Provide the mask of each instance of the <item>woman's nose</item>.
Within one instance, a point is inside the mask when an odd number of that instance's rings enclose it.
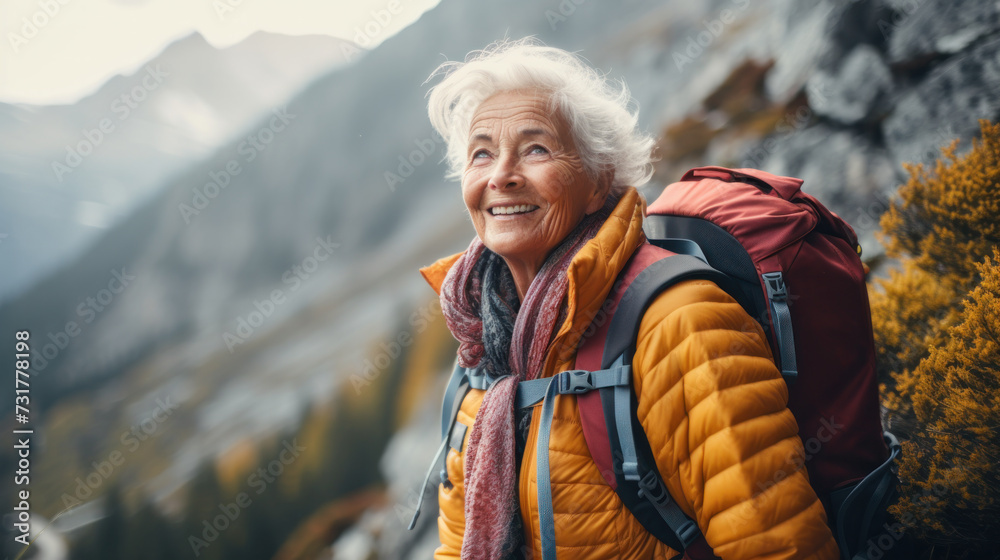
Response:
[[[520,187],[524,184],[524,180],[521,174],[515,157],[506,155],[500,157],[497,161],[489,182],[488,187],[492,189],[512,189]]]

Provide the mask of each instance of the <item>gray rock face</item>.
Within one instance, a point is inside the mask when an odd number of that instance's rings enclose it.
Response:
[[[886,145],[898,162],[911,162],[930,163],[939,155],[939,148],[956,138],[962,139],[962,146],[967,146],[970,139],[979,133],[978,119],[997,120],[1000,116],[1000,67],[1000,34],[994,38],[977,46],[970,51],[950,58],[934,69],[911,90],[902,95],[895,104],[892,114],[886,119],[883,129]]]
[[[801,89],[822,59],[824,53],[830,50],[831,43],[827,31],[833,6],[826,2],[814,2],[808,10],[805,5],[789,9],[787,20],[771,22],[775,27],[784,31],[779,44],[774,46],[775,64],[766,80],[766,88],[768,96],[775,101],[782,102],[787,101]],[[794,44],[794,48],[786,47]]]
[[[775,141],[769,154],[760,167],[776,174],[802,178],[804,182],[801,190],[816,197],[854,227],[862,246],[869,254],[881,252],[875,236],[878,226],[878,218],[887,208],[892,186],[899,181],[894,162],[884,148],[877,146],[869,139],[849,130],[837,129],[821,124],[787,135]]]
[[[996,32],[1000,25],[1000,3],[975,0],[889,0],[885,3],[894,11],[879,20],[879,28],[888,38],[888,55],[891,62],[913,61],[941,54],[953,54],[964,50],[974,42]]]
[[[831,2],[814,0],[795,6],[776,0],[771,3],[769,51],[776,62],[766,77],[766,95],[775,104],[785,104],[804,94],[811,116],[787,127],[784,120],[761,139],[745,147],[744,165],[806,179],[806,189],[848,220],[857,230],[870,255],[882,252],[874,237],[878,218],[898,185],[905,179],[903,163],[932,163],[940,154],[940,148],[958,137],[961,151],[979,134],[979,119],[1000,120],[1000,2],[977,0],[896,0]],[[725,153],[734,140],[721,135],[705,149],[705,164],[719,164],[710,158]]]
[[[832,71],[821,70],[812,75],[807,82],[807,91],[810,106],[819,114],[844,124],[857,124],[875,112],[878,102],[891,90],[893,83],[891,72],[876,49],[869,45],[862,44],[858,46]]]

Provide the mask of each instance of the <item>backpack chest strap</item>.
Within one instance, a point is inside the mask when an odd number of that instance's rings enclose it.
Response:
[[[519,409],[534,406],[544,400],[550,385],[556,384],[556,394],[582,394],[597,389],[627,385],[630,383],[631,371],[631,365],[620,365],[608,369],[595,371],[579,370],[571,370],[560,372],[553,377],[528,381],[523,381],[518,384],[515,402],[515,407]]]
[[[626,399],[629,394],[631,379],[631,366],[618,361],[610,368],[596,371],[572,370],[561,372],[549,378],[533,380],[519,383],[516,401],[517,407],[532,406],[542,401],[541,420],[537,444],[537,501],[539,513],[539,527],[542,544],[543,560],[556,559],[556,547],[550,473],[549,448],[556,396],[558,394],[578,395],[602,388],[614,388],[615,392],[624,392]]]

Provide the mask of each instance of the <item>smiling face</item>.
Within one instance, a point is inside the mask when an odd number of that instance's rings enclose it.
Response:
[[[578,225],[585,215],[595,212],[603,206],[608,189],[605,181],[600,185],[588,177],[577,152],[568,125],[559,113],[549,109],[547,94],[537,91],[512,91],[497,94],[482,102],[472,118],[466,164],[462,177],[463,197],[478,235],[486,247],[503,257],[510,267],[521,297],[549,253]]]

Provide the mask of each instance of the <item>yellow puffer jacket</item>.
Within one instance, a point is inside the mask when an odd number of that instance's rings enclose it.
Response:
[[[660,473],[680,507],[697,522],[716,555],[725,560],[750,559],[839,558],[836,543],[826,523],[825,511],[796,460],[803,452],[795,420],[787,407],[787,388],[774,364],[762,330],[733,299],[711,282],[694,280],[677,284],[656,298],[641,321],[633,369],[639,419],[652,446]],[[629,512],[603,478],[587,449],[575,397],[559,395],[556,399],[550,446],[550,462],[557,555],[565,559],[669,559],[677,553],[653,538]],[[577,253],[568,269],[568,313],[551,347],[570,350],[547,355],[542,378],[573,368],[577,343],[632,253],[645,239],[641,226],[646,204],[634,188],[630,188],[596,236]],[[462,454],[451,449],[446,461],[450,488],[439,486],[439,532],[442,545],[436,550],[435,559],[460,558],[464,529],[464,443]],[[536,449],[540,417],[536,406],[519,474],[520,505],[526,541],[534,559],[541,559],[536,472]],[[458,255],[451,255],[420,271],[437,292]],[[485,392],[472,389],[462,404],[457,421],[471,427]]]

